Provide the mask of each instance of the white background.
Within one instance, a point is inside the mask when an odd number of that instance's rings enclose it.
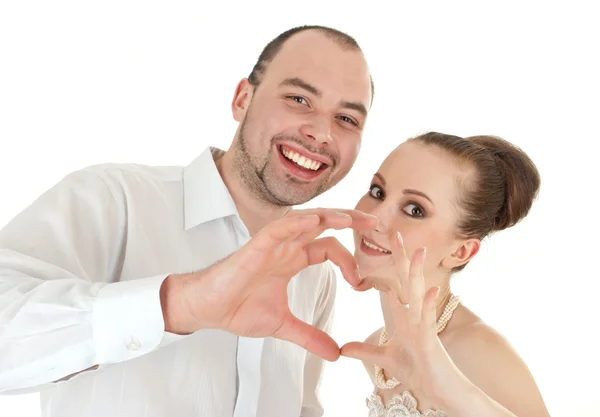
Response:
[[[393,7],[373,2],[216,2],[207,7],[191,1],[2,1],[0,9],[0,226],[6,222],[69,172],[90,164],[105,162],[132,162],[164,165],[189,163],[207,144],[227,148],[236,127],[229,109],[237,80],[248,75],[263,46],[281,31],[300,24],[325,24],[348,32],[358,40],[367,55],[376,85],[375,101],[364,137],[362,151],[353,171],[339,186],[309,205],[353,207],[369,184],[371,176],[388,152],[408,137],[430,129],[459,135],[496,134],[521,146],[536,161],[542,177],[541,194],[529,216],[523,223],[490,239],[470,266],[455,279],[454,288],[468,306],[506,335],[531,368],[553,417],[600,415],[597,378],[600,371],[597,336],[598,260],[598,159],[593,149],[597,146],[600,87],[598,13],[585,3],[571,1],[558,5],[528,2],[395,2]],[[344,358],[327,366],[321,392],[327,416],[366,415],[364,398],[371,392],[370,382],[360,363]],[[376,294],[356,294],[340,280],[334,336],[341,343],[362,339],[381,324]],[[0,396],[0,417],[39,417],[37,395]],[[352,250],[349,231],[334,234]]]

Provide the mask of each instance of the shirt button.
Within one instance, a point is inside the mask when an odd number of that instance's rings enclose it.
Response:
[[[131,351],[136,351],[141,347],[141,343],[136,339],[135,338],[131,338],[131,339],[127,344],[127,349]]]

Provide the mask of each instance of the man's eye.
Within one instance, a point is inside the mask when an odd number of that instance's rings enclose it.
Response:
[[[349,123],[355,126],[358,126],[358,123],[353,119],[347,116],[339,116],[340,120],[345,121],[343,122]]]
[[[306,99],[300,96],[290,96],[289,98],[295,101],[300,104],[307,105],[308,105],[308,103]]]

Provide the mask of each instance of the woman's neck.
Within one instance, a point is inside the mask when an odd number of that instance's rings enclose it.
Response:
[[[449,283],[448,281],[445,285],[440,285],[440,290],[437,298],[436,305],[436,321],[438,321],[443,313],[446,306],[452,294]]]

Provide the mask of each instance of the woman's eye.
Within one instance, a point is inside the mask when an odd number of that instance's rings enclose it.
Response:
[[[423,209],[419,206],[415,204],[408,204],[403,210],[409,215],[413,217],[424,217],[424,213]]]
[[[384,197],[384,193],[381,187],[380,187],[376,185],[371,185],[370,190],[369,188],[369,193],[371,196],[372,197],[378,199],[383,199]]]

